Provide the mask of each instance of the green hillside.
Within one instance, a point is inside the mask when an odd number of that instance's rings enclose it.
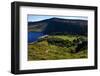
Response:
[[[86,55],[88,54],[87,51],[87,38],[86,36],[82,36],[68,35],[51,35],[43,38],[39,38],[39,40],[35,42],[28,44],[28,60],[50,60],[65,59],[76,59],[85,58],[89,57]]]

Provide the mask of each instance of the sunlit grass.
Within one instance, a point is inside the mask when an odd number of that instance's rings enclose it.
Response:
[[[83,58],[87,58],[87,49],[83,50],[79,51],[81,52],[75,53],[73,53],[70,51],[75,50],[76,46],[74,45],[73,47],[73,45],[69,47],[64,47],[66,46],[63,47],[50,44],[49,44],[47,40],[45,40],[31,44],[28,44],[28,60],[50,60],[65,59],[76,59]],[[78,37],[74,36],[49,36],[48,38],[54,37],[55,39],[55,37],[58,38],[62,38],[64,40],[68,40],[72,41]]]

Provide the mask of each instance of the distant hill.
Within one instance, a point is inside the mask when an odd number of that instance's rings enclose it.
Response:
[[[88,21],[86,20],[81,20],[69,19],[55,18],[51,18],[49,19],[43,20],[35,22],[28,22],[28,31],[31,31],[42,32],[46,34],[58,33],[62,33],[75,34],[87,35],[87,30],[88,32],[87,28],[88,30]]]

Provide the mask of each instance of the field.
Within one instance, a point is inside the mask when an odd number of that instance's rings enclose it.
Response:
[[[76,35],[78,36],[74,35],[49,35],[49,36],[41,38],[39,38],[36,42],[30,43],[28,45],[28,60],[51,60],[66,59],[75,59],[86,58],[88,57],[87,46],[87,38],[86,36],[82,36]]]

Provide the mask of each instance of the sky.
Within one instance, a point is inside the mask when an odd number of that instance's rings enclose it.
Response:
[[[70,19],[74,19],[87,20],[89,18],[85,16],[86,17],[82,16],[55,16],[43,15],[28,15],[28,22],[34,22],[43,20],[53,18],[55,18],[53,17],[57,18]]]

